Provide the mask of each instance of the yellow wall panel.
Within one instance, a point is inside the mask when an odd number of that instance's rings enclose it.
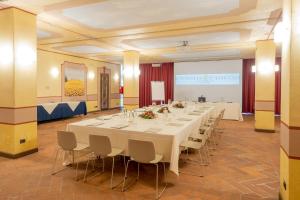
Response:
[[[0,124],[0,151],[6,153],[14,155],[23,152],[37,148],[37,123],[35,122],[30,122],[32,123],[27,123],[18,125],[14,125]],[[20,139],[25,139],[26,143],[20,144]]]
[[[15,17],[14,26],[14,44],[15,60],[14,83],[15,107],[23,107],[36,105],[36,62],[37,58],[36,51],[37,42],[36,25],[36,17],[34,14],[24,13],[25,12],[14,8],[14,19]]]
[[[0,12],[0,69],[0,107],[14,107],[14,86],[13,82],[14,78],[14,63],[13,59],[14,59],[13,51],[14,47],[13,38],[13,32],[14,26],[13,28],[14,20],[13,15],[14,9],[5,9]]]
[[[88,101],[86,102],[87,108],[87,112],[91,112],[99,110],[98,105],[98,101]]]
[[[283,199],[284,200],[288,200],[289,198],[289,159],[283,150],[280,147],[280,193]],[[287,187],[285,191],[283,184],[284,184],[284,180],[287,185]]]
[[[120,107],[120,99],[111,99],[110,103],[110,107],[112,108],[116,108]]]
[[[275,123],[274,112],[272,111],[255,111],[255,127],[256,129],[267,130],[274,130]]]

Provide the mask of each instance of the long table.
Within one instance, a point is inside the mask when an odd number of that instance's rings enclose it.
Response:
[[[221,110],[225,109],[224,115],[222,119],[231,120],[243,121],[243,117],[241,111],[240,104],[235,102],[205,102],[207,103],[203,103],[203,105],[211,106],[215,106],[217,111],[221,111]]]
[[[156,153],[163,155],[163,162],[170,162],[170,170],[178,175],[178,164],[180,152],[180,144],[192,134],[197,134],[200,126],[202,122],[210,117],[214,114],[215,108],[214,106],[205,106],[197,104],[187,105],[186,109],[180,109],[169,107],[171,112],[167,117],[163,114],[157,114],[157,119],[145,119],[138,117],[135,118],[133,122],[128,122],[128,118],[124,117],[123,113],[90,119],[72,123],[67,125],[67,130],[75,133],[78,142],[88,144],[89,142],[89,135],[91,134],[108,136],[110,139],[113,147],[124,149],[127,156],[128,154],[128,139],[134,139],[152,141],[155,147]],[[154,108],[155,114],[158,108]]]

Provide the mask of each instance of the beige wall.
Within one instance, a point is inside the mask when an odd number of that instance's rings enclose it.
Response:
[[[119,91],[119,81],[115,81],[113,78],[115,73],[118,73],[120,77],[120,66],[115,64],[106,63],[98,61],[67,55],[56,53],[40,50],[38,50],[37,61],[37,91],[38,103],[48,102],[55,101],[61,101],[62,86],[61,81],[61,66],[65,61],[70,62],[84,64],[87,68],[87,72],[94,72],[95,76],[94,80],[87,78],[87,96],[88,100],[87,103],[88,111],[93,111],[98,110],[99,103],[98,99],[98,91],[100,86],[98,82],[98,77],[97,73],[100,71],[99,69],[104,67],[111,70],[111,75],[110,94],[111,92],[110,108],[119,107],[121,102],[117,99],[116,95]],[[51,71],[53,68],[57,68],[60,74],[56,77],[51,76]]]

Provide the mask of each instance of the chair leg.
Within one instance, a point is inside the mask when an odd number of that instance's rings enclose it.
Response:
[[[156,199],[159,199],[158,188],[158,172],[159,168],[158,170],[158,164],[154,164],[156,165]]]
[[[163,189],[159,192],[158,183],[159,171],[159,167],[158,163],[154,165],[156,165],[156,199],[159,199],[161,197],[167,186],[166,178],[165,167],[165,163],[163,163],[165,180],[165,184]]]
[[[70,151],[72,152],[72,165],[74,168],[74,159],[75,161],[74,151]]]
[[[127,176],[128,167],[131,160],[129,159],[127,162],[125,169],[125,173],[123,182],[122,191],[123,193],[125,191],[125,187]]]
[[[86,165],[84,177],[84,182],[87,182],[87,178],[86,178],[88,166],[90,161],[90,158],[89,158]]]
[[[137,172],[137,176],[136,180],[139,180],[140,168],[140,163],[137,163],[138,165],[137,169],[138,167]]]
[[[111,179],[110,184],[112,190],[113,188],[113,182],[114,168],[114,157],[112,157],[112,166]]]
[[[167,176],[166,175],[166,171],[165,162],[163,162],[163,166],[164,174],[164,182],[166,182]]]
[[[58,149],[57,148],[55,155],[55,157],[51,172],[52,175],[56,174],[54,173],[55,171],[56,164],[58,156],[60,150]]]
[[[103,163],[102,168],[102,172],[104,172],[105,168],[105,163],[104,158],[100,158],[102,159],[102,165]]]
[[[76,181],[78,181],[78,169],[79,163],[78,159],[76,159],[76,173],[75,171],[76,175]],[[77,154],[77,158],[79,157]],[[79,154],[79,152],[76,153]]]

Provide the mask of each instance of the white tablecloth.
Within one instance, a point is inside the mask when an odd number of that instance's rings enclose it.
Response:
[[[210,107],[197,104],[188,105],[186,109],[178,109],[170,108],[171,112],[168,116],[168,120],[165,119],[163,114],[158,114],[157,119],[143,119],[137,116],[133,122],[129,123],[122,113],[116,115],[112,115],[110,120],[108,116],[103,120],[97,118],[85,120],[79,122],[68,124],[67,130],[75,133],[78,142],[88,144],[89,142],[89,134],[101,135],[105,135],[109,137],[113,147],[124,149],[127,156],[128,154],[128,147],[127,149],[128,139],[134,139],[152,141],[155,146],[156,153],[164,156],[163,161],[166,162],[170,162],[170,170],[178,175],[178,164],[180,152],[180,143],[187,139],[191,134],[197,134],[202,121],[213,114],[215,107],[210,105]],[[115,126],[122,125],[125,124],[130,125],[121,129],[111,128]],[[202,110],[202,113],[198,112],[192,112],[196,110]],[[185,121],[181,118],[187,118],[191,121]]]
[[[243,117],[241,111],[240,104],[238,103],[218,102],[216,103],[208,102],[206,103],[202,103],[205,105],[214,105],[216,107],[216,111],[219,112],[224,109],[226,109],[225,110],[224,114],[223,119],[230,120],[234,120],[243,121]]]

